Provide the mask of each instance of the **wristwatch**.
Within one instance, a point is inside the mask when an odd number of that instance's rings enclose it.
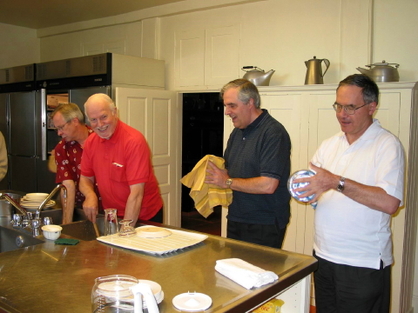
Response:
[[[345,181],[345,177],[342,177],[341,175],[338,186],[337,187],[337,191],[342,193],[344,190]]]
[[[226,184],[228,188],[231,188],[231,185],[233,181],[231,178],[229,178],[225,181],[225,185]]]

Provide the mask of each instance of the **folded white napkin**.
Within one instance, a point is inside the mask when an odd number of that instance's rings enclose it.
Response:
[[[231,258],[229,259],[217,260],[216,263],[215,270],[247,289],[250,289],[254,287],[259,287],[271,283],[275,281],[280,277],[273,272],[264,270],[247,262],[237,258]]]

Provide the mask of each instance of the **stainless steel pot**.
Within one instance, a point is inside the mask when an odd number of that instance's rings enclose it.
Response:
[[[399,64],[397,63],[389,63],[384,60],[380,63],[376,63],[365,66],[370,68],[366,69],[358,67],[357,70],[364,74],[368,76],[376,82],[398,82],[400,78],[398,70]]]

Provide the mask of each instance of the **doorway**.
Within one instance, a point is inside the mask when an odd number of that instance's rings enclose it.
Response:
[[[218,156],[223,156],[223,145],[224,113],[223,102],[219,96],[219,92],[209,92],[205,93],[183,93],[183,100],[182,149],[182,177],[190,172],[199,160],[207,154],[212,154]],[[214,212],[206,218],[200,215],[195,208],[193,200],[189,196],[190,189],[182,184],[181,203],[182,212],[181,225],[183,228],[220,235],[221,231],[221,207],[214,208]]]

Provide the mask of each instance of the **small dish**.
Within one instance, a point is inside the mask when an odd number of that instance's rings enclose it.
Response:
[[[152,239],[153,238],[162,238],[170,236],[172,233],[168,230],[164,228],[153,226],[145,226],[137,228],[136,233],[139,237]]]
[[[51,240],[55,240],[59,238],[61,234],[62,228],[61,226],[57,225],[45,225],[40,229],[42,229],[44,237],[47,239]]]

